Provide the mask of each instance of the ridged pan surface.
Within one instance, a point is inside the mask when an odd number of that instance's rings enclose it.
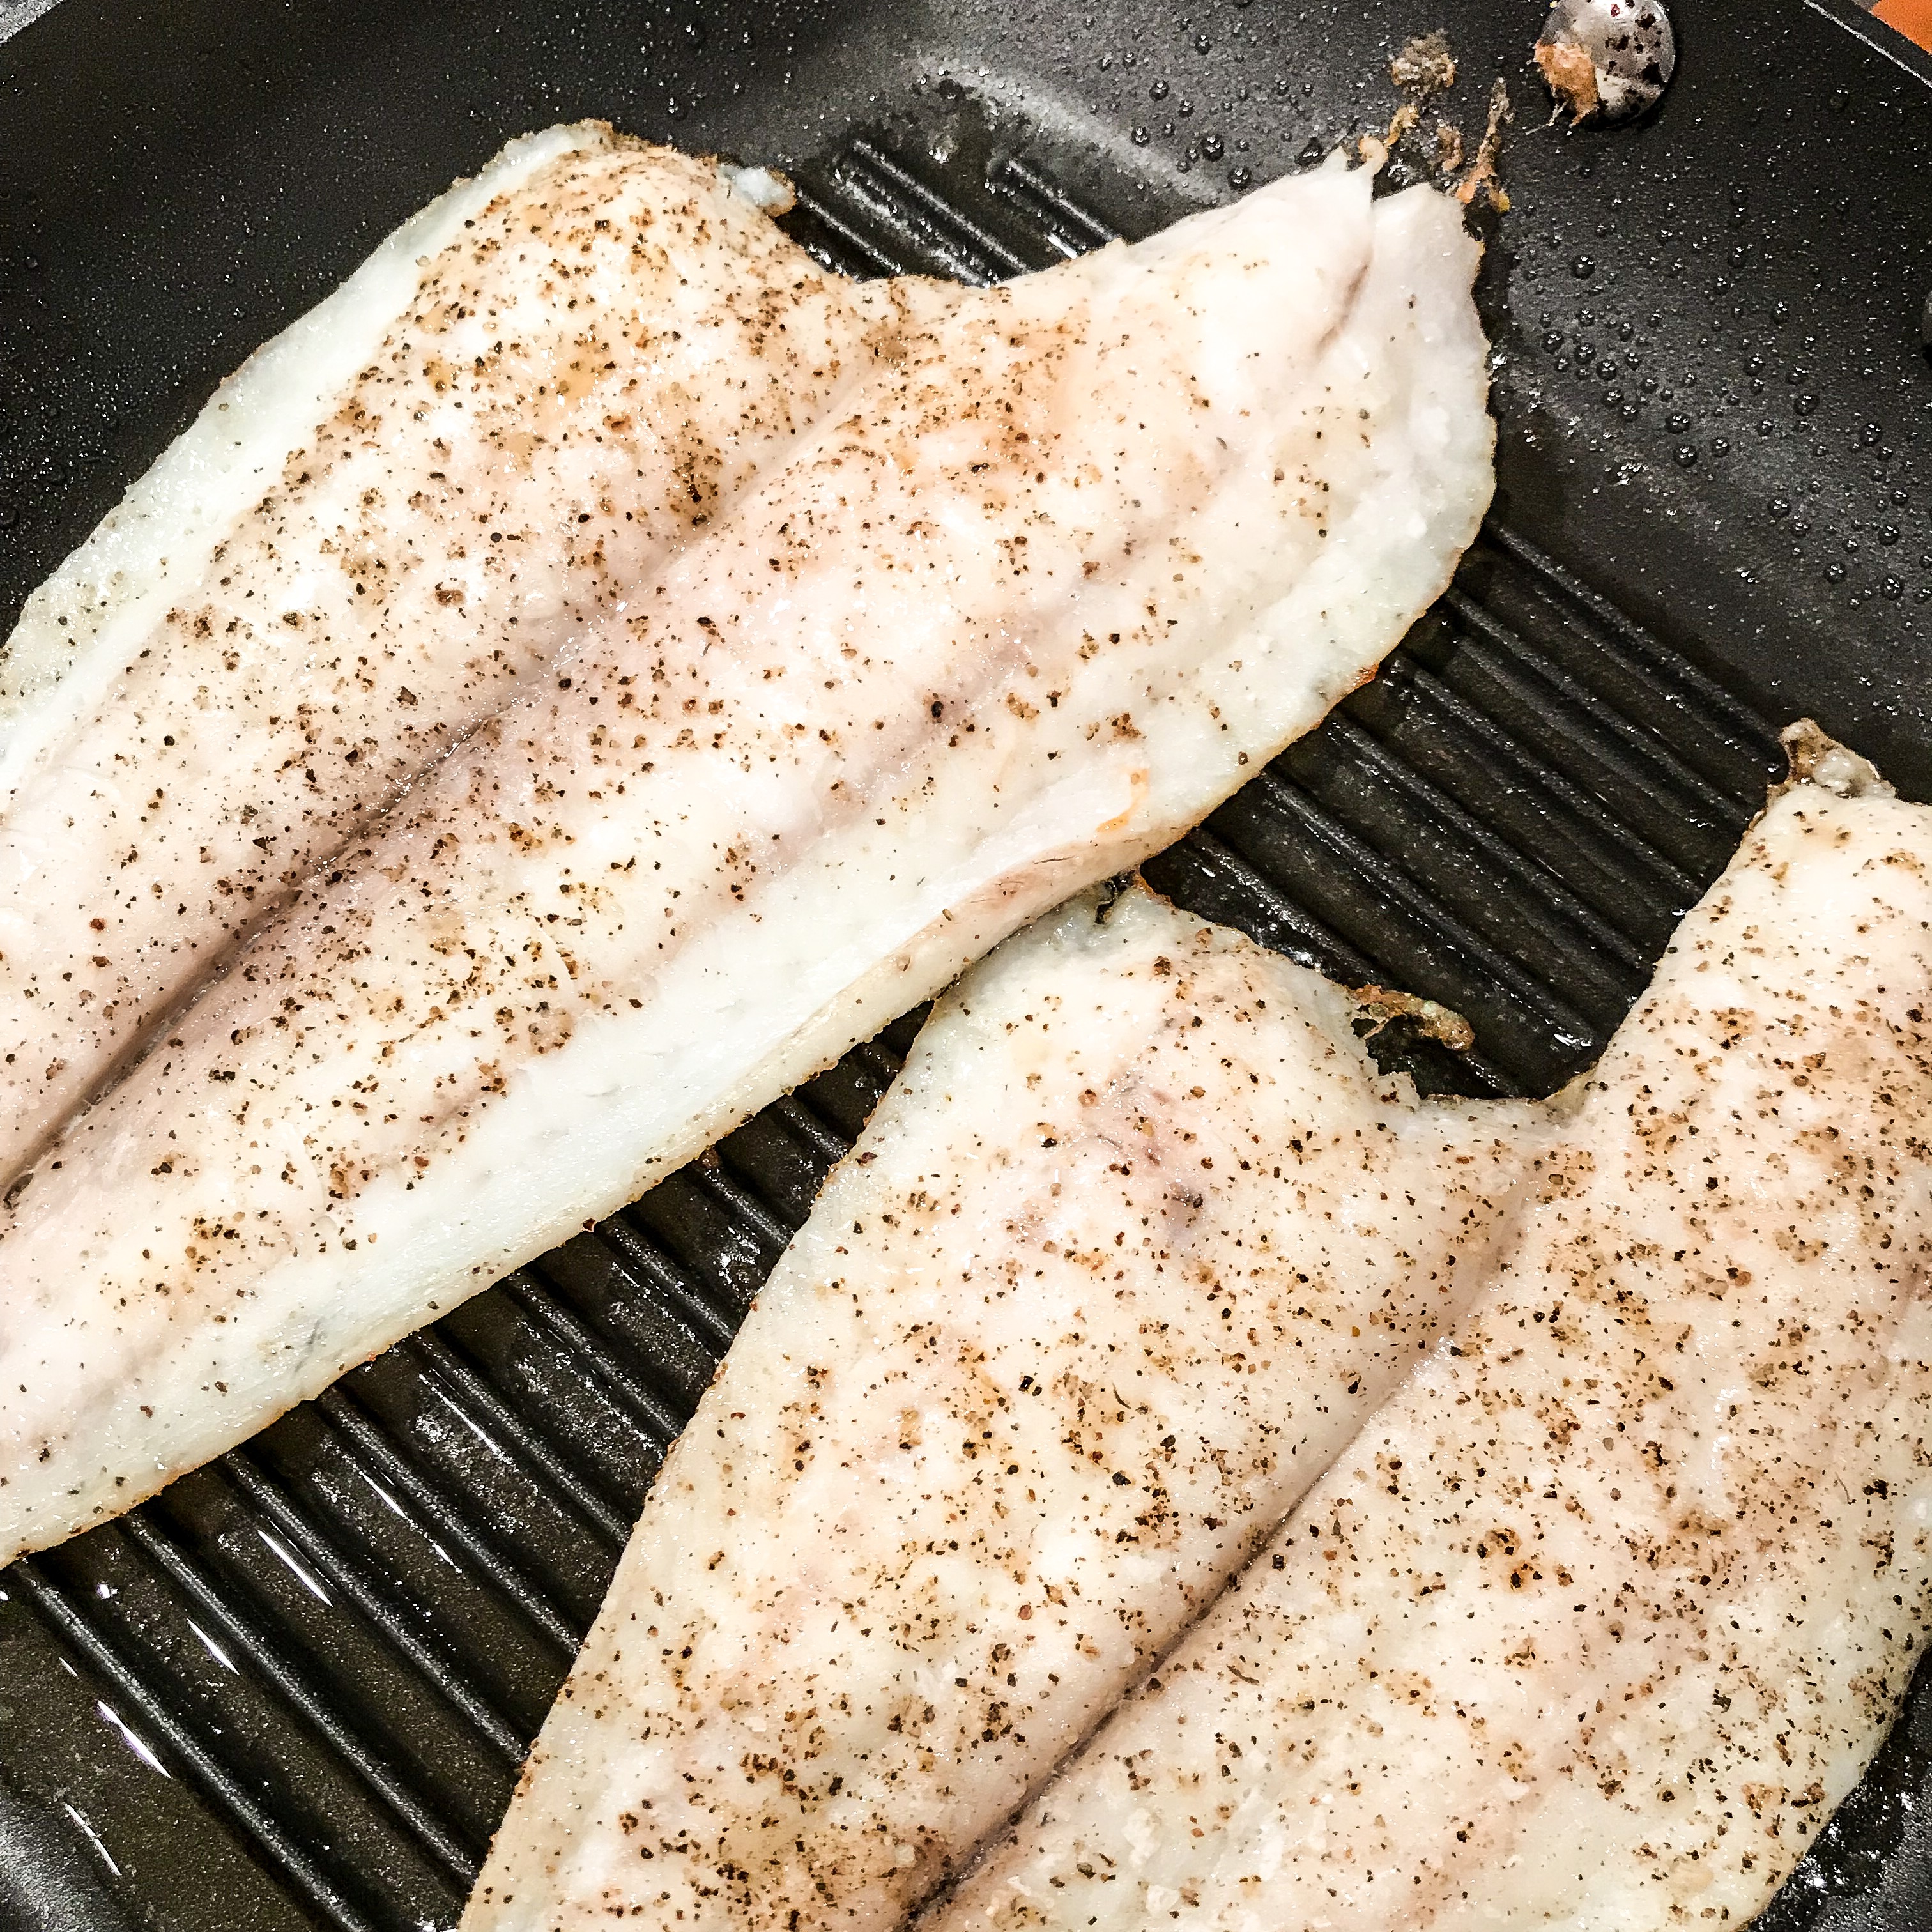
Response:
[[[331,287],[388,227],[524,128],[591,113],[656,138],[791,166],[802,190],[794,232],[836,267],[995,278],[1151,228],[1388,121],[1388,56],[1414,33],[1446,27],[1463,73],[1444,110],[1473,138],[1498,75],[1519,105],[1480,296],[1496,344],[1501,489],[1494,518],[1448,594],[1373,682],[1146,872],[1163,892],[1348,982],[1395,984],[1452,1004],[1477,1028],[1469,1055],[1395,1039],[1426,1084],[1545,1093],[1591,1059],[1641,989],[1675,920],[1724,863],[1776,766],[1775,727],[1806,712],[1880,760],[1910,796],[1932,795],[1932,387],[1918,331],[1932,272],[1932,220],[1901,158],[1932,147],[1932,68],[1851,6],[1679,4],[1680,78],[1653,124],[1612,135],[1556,131],[1527,61],[1538,4],[1116,6],[262,6],[62,0],[0,49],[0,622],[247,351]],[[408,1932],[449,1925],[654,1472],[820,1180],[888,1084],[916,1025],[912,1016],[619,1216],[512,1277],[126,1520],[0,1574],[0,1924],[28,1931]],[[1932,1691],[1922,1679],[1892,1741],[1762,1924],[1892,1931],[1932,1923]]]

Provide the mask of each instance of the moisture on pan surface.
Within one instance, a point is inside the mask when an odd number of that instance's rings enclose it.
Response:
[[[796,164],[805,190],[794,232],[843,268],[996,276],[1159,223],[1388,119],[1388,54],[1415,32],[1446,27],[1463,64],[1448,110],[1473,134],[1492,76],[1508,79],[1521,111],[1480,299],[1497,345],[1498,516],[1445,600],[1376,682],[1148,872],[1163,892],[1334,973],[1431,993],[1469,1014],[1479,1048],[1454,1076],[1486,1090],[1546,1090],[1592,1055],[1642,985],[1676,916],[1725,860],[1774,761],[1769,725],[1806,711],[1882,762],[1910,795],[1932,793],[1932,380],[1918,341],[1932,245],[1896,156],[1932,136],[1932,97],[1903,42],[1804,4],[1681,5],[1678,80],[1653,123],[1603,136],[1538,130],[1535,4],[877,7],[278,8],[63,0],[0,51],[0,621],[249,349],[330,287],[388,227],[517,130],[590,112],[680,145]],[[611,1222],[492,1292],[132,1518],[0,1578],[0,1922],[29,1927],[406,1928],[448,1923],[652,1472],[821,1175],[890,1076],[903,1025]],[[1932,1916],[1932,1850],[1915,1814],[1932,1741],[1932,1695],[1924,1694],[1767,1923],[1906,1928]]]

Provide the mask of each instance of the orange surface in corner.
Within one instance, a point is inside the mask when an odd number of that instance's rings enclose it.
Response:
[[[1922,46],[1932,50],[1932,0],[1882,0],[1873,10],[1876,16],[1903,33]]]

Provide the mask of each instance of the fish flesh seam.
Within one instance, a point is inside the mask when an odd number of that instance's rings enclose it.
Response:
[[[824,272],[707,162],[622,139],[589,123],[525,140],[392,236],[339,291],[253,358],[28,607],[0,664],[10,695],[0,766],[0,1190],[260,920],[431,763],[716,518],[866,364],[896,298]]]
[[[1212,1600],[1479,1284],[1534,1162],[1533,1109],[1418,1100],[1407,1077],[1382,1076],[1356,1034],[1362,1006],[1337,986],[1132,888],[1100,922],[1087,896],[1006,944],[939,1004],[892,1088],[782,1259],[656,1484],[591,1634],[538,1742],[463,1923],[469,1932],[548,1932],[638,1915],[664,1926],[890,1928],[951,1874]]]
[[[924,1930],[1040,1928],[1653,1927],[1748,1922],[1760,1911],[1862,1774],[1897,1712],[1927,1628],[1932,1493],[1932,1191],[1924,1132],[1932,1077],[1932,812],[1806,784],[1774,803],[1678,936],[1651,992],[1575,1091],[1525,1230],[1469,1315],[1309,1496],[1275,1543]]]
[[[1453,203],[1426,189],[1372,202],[1366,176],[1332,166],[1276,184],[1131,250],[1115,247],[994,290],[963,291],[622,614],[595,626],[566,669],[481,730],[237,962],[128,1083],[74,1125],[0,1228],[0,1552],[46,1543],[136,1501],[472,1292],[620,1205],[1052,904],[1169,842],[1366,675],[1446,584],[1492,488],[1484,341],[1468,293],[1478,252]]]

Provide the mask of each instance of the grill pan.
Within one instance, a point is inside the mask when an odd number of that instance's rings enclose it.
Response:
[[[334,286],[386,231],[518,131],[588,114],[658,140],[786,165],[801,185],[794,233],[839,268],[993,278],[1142,232],[1388,122],[1388,56],[1412,34],[1446,28],[1463,68],[1446,111],[1473,137],[1495,75],[1519,106],[1478,298],[1494,341],[1500,487],[1494,517],[1447,596],[1374,682],[1145,873],[1174,899],[1349,982],[1398,984],[1467,1013],[1478,1047],[1454,1058],[1394,1028],[1382,1037],[1426,1086],[1544,1094],[1590,1060],[1641,989],[1674,922],[1725,862],[1777,764],[1775,726],[1805,712],[1877,760],[1909,796],[1932,798],[1932,382],[1920,335],[1932,272],[1932,196],[1900,158],[1932,152],[1932,61],[1844,0],[1677,0],[1679,76],[1651,123],[1612,134],[1551,130],[1528,58],[1539,0],[1119,0],[1104,10],[1038,0],[650,4],[264,0],[0,0],[0,625],[250,350]],[[652,1475],[821,1179],[889,1082],[917,1024],[912,1015],[613,1220],[536,1262],[119,1522],[0,1573],[0,1925],[28,1932],[413,1932],[449,1925]],[[1893,1738],[1761,1924],[1893,1932],[1932,1922],[1932,1684],[1922,1672]]]

